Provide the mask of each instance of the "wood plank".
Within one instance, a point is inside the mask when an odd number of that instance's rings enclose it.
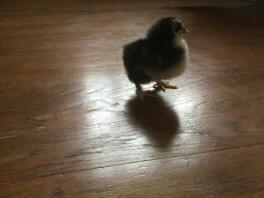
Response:
[[[0,197],[172,197],[264,197],[264,156],[263,152],[264,140],[264,64],[263,59],[264,25],[263,9],[245,1],[167,1],[155,0],[147,2],[139,1],[103,1],[99,4],[92,1],[44,1],[34,2],[30,0],[18,1],[0,1],[0,4],[0,162]],[[183,20],[192,32],[186,36],[190,49],[190,59],[188,69],[181,77],[171,80],[180,88],[175,91],[167,91],[156,98],[140,101],[135,98],[135,89],[125,76],[121,56],[122,46],[126,43],[144,36],[149,26],[161,17],[176,15]]]
[[[106,167],[67,174],[58,174],[47,177],[38,177],[26,182],[0,184],[3,190],[3,195],[7,197],[16,197],[18,193],[22,197],[32,197],[37,194],[41,197],[63,196],[64,197],[161,197],[224,197],[254,197],[261,197],[264,185],[263,180],[264,173],[262,164],[256,163],[256,159],[264,161],[263,149],[263,145],[252,146],[221,150],[213,152],[209,152],[181,157],[177,157],[154,160],[145,160],[141,162],[130,163],[117,166]],[[44,192],[39,194],[40,190]]]

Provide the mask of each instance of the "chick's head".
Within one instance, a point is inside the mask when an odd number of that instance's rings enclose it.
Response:
[[[174,17],[167,17],[161,19],[151,27],[147,35],[148,38],[153,41],[158,41],[162,42],[171,41],[176,37],[178,36],[182,36],[182,34],[188,32],[188,31],[184,26],[182,22],[178,19]]]

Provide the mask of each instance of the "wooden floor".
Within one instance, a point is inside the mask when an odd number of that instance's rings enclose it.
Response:
[[[126,1],[81,1],[67,0],[63,1],[4,0],[0,2],[0,198],[70,197],[80,198],[115,197],[180,197],[211,198],[264,197],[264,8],[256,6],[248,1],[184,0]],[[146,30],[158,19],[165,16],[178,16],[192,32],[186,36],[190,50],[190,63],[185,74],[171,82],[178,84],[179,90],[170,90],[156,98],[139,101],[135,98],[135,88],[128,80],[123,70],[121,51],[123,45],[145,35]]]

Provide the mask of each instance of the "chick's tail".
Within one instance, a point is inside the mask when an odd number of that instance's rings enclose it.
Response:
[[[126,70],[128,77],[130,81],[136,84],[139,84],[148,83],[151,79],[146,73],[141,65],[142,64],[141,57],[142,45],[140,40],[135,43],[130,44],[124,47],[123,52],[123,58],[124,66]]]

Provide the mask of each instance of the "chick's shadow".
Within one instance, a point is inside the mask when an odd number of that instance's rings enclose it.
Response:
[[[168,105],[161,97],[150,97],[143,100],[139,100],[138,98],[133,98],[127,102],[126,109],[127,107],[128,115],[127,113],[129,119],[134,126],[141,128],[143,132],[148,138],[154,146],[168,146],[172,144],[174,137],[178,132],[179,128],[179,119],[177,113],[170,107]]]

